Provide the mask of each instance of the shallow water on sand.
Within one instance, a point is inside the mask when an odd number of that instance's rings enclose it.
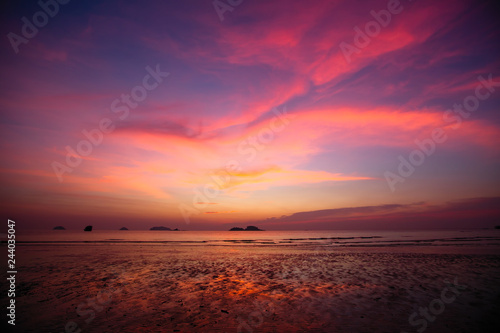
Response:
[[[148,231],[136,231],[96,230],[89,232],[65,230],[19,231],[17,238],[19,242],[36,243],[79,243],[83,242],[112,243],[129,243],[133,242],[146,243],[165,243],[200,245],[227,245],[231,244],[266,245],[313,245],[336,246],[387,246],[410,245],[414,246],[423,245],[500,245],[500,230],[492,229],[488,230],[438,230],[416,231],[335,231],[330,230],[318,231]]]

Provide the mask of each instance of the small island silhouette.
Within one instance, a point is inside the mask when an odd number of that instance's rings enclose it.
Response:
[[[265,231],[255,226],[248,226],[244,229],[245,228],[235,227],[231,228],[229,231]]]
[[[130,230],[128,228],[124,227],[123,227],[118,230]]]
[[[67,230],[62,226],[57,226],[52,229],[54,230]]]
[[[84,229],[84,231],[92,231],[92,227],[93,228],[90,224],[88,227],[87,225]]]
[[[151,227],[150,230],[156,230],[171,231],[171,229],[167,227],[161,226],[154,226],[156,227]]]

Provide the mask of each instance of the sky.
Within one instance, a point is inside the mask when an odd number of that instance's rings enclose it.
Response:
[[[230,226],[257,225],[266,230],[303,229],[414,229],[491,227],[500,223],[500,37],[499,4],[494,1],[380,1],[290,0],[90,1],[45,0],[38,1],[5,1],[1,11],[0,92],[1,218],[16,220],[20,228],[48,229],[60,224],[75,230],[92,223],[96,229],[149,229],[153,224],[188,230],[226,230]]]

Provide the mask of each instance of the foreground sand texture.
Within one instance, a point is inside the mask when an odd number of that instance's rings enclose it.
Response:
[[[500,255],[451,253],[443,254],[423,253],[387,248],[379,251],[369,248],[361,249],[303,248],[268,246],[186,246],[97,244],[93,245],[18,245],[17,332],[65,332],[65,326],[80,332],[416,332],[423,324],[410,326],[408,317],[420,307],[429,307],[430,302],[440,298],[447,281],[466,286],[426,327],[425,332],[493,332],[500,327]],[[2,283],[2,293],[7,291]],[[452,298],[452,292],[445,297]]]

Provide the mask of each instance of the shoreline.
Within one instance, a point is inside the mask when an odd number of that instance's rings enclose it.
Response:
[[[216,244],[192,242],[192,243],[181,241],[177,242],[173,241],[162,241],[154,242],[132,241],[121,242],[107,241],[55,242],[54,241],[46,242],[16,242],[19,247],[27,248],[32,247],[81,247],[85,248],[98,247],[134,247],[145,248],[149,247],[172,248],[232,248],[236,249],[251,248],[266,250],[289,250],[309,252],[314,251],[328,253],[353,252],[358,253],[362,252],[373,253],[411,253],[434,254],[480,254],[500,255],[500,245],[496,243],[490,244],[466,244],[462,245],[452,244],[441,244],[437,245],[427,244],[408,245],[404,244],[380,245],[375,244],[371,245],[333,245],[311,244],[269,244],[247,243]],[[0,247],[8,245],[5,243],[1,243]]]
[[[450,247],[352,247],[264,246],[230,245],[226,246],[113,244],[39,245],[25,245],[18,247],[19,286],[16,298],[18,314],[16,328],[28,332],[64,332],[67,322],[74,323],[85,332],[120,331],[163,332],[294,332],[308,331],[323,332],[401,331],[416,332],[420,326],[410,324],[409,318],[415,310],[441,297],[447,281],[467,286],[436,318],[434,322],[427,321],[427,332],[450,332],[454,331],[485,332],[498,324],[495,303],[500,294],[500,256],[496,248],[480,249],[474,246]],[[469,251],[469,253],[447,253],[451,251]],[[451,299],[453,295],[447,292],[445,300]]]

